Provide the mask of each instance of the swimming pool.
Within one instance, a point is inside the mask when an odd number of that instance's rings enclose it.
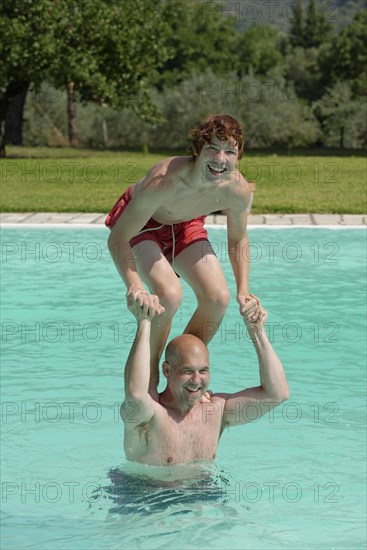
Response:
[[[291,229],[250,229],[252,251],[251,288],[269,310],[268,333],[285,367],[291,390],[291,398],[266,417],[250,424],[225,431],[220,441],[216,463],[151,469],[127,463],[123,453],[123,427],[117,411],[122,397],[123,368],[134,334],[134,321],[125,308],[125,291],[105,246],[107,233],[104,229],[2,228],[2,419],[3,441],[2,488],[2,548],[73,549],[177,548],[290,549],[322,548],[349,549],[365,547],[365,291],[365,230]],[[237,311],[234,280],[227,259],[224,229],[209,229],[209,235],[226,274],[233,298],[221,328],[210,346],[213,391],[235,391],[258,383],[257,362]],[[191,290],[184,284],[184,299],[170,335],[181,333],[195,304]]]

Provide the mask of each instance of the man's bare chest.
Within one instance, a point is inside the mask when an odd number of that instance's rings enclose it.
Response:
[[[219,416],[216,418],[205,419],[203,415],[199,417],[178,421],[168,416],[160,418],[156,426],[152,427],[150,440],[150,444],[154,447],[158,447],[163,462],[182,462],[206,459],[213,459],[215,456],[219,438],[221,425]]]

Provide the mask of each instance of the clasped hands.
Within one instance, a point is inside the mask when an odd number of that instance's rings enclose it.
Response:
[[[150,293],[143,288],[134,284],[129,287],[127,294],[127,304],[129,309],[138,320],[146,319],[151,320],[165,311],[165,307],[160,304],[158,296]],[[264,326],[267,316],[267,312],[261,305],[259,298],[252,294],[237,294],[237,301],[239,304],[240,313],[243,318],[245,323],[248,328],[258,328]]]
[[[245,323],[248,328],[259,328],[264,326],[268,313],[262,306],[259,299],[255,295],[251,294],[242,294],[237,296],[237,301],[239,304],[240,313],[243,318]]]
[[[139,321],[146,319],[151,320],[165,311],[165,307],[160,304],[158,296],[150,293],[144,289],[133,284],[129,288],[126,295],[128,308],[136,318]]]

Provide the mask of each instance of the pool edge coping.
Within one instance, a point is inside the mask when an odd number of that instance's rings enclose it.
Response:
[[[302,228],[313,227],[324,227],[347,228],[366,227],[367,223],[367,214],[316,214],[264,214],[250,215],[248,221],[248,227],[252,229],[259,227],[264,228],[277,228],[282,229],[296,227]],[[0,214],[0,226],[5,227],[14,227],[18,226],[27,227],[73,227],[78,228],[99,227],[105,227],[104,222],[106,214],[102,213],[70,213],[36,212],[18,213],[4,212]],[[220,228],[226,225],[226,215],[207,215],[205,227]]]

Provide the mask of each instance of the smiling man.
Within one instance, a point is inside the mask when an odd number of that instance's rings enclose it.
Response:
[[[204,225],[206,214],[220,210],[227,215],[228,251],[237,287],[237,299],[242,313],[246,304],[251,298],[248,285],[249,267],[249,246],[247,234],[247,219],[251,206],[251,191],[248,183],[235,167],[243,155],[244,135],[239,123],[230,116],[221,114],[207,117],[199,127],[190,131],[191,145],[189,149],[190,157],[170,157],[155,165],[142,180],[128,188],[115,205],[106,219],[106,225],[111,229],[108,246],[117,268],[127,287],[133,286],[140,291],[143,300],[148,300],[148,290],[159,297],[160,306],[159,317],[154,318],[151,329],[151,374],[150,393],[154,399],[158,399],[159,361],[170,331],[172,320],[181,303],[182,291],[177,274],[187,281],[194,291],[197,299],[197,307],[183,333],[199,337],[206,345],[211,340],[223,319],[230,297],[229,291],[219,262],[212,249]],[[256,321],[259,311],[255,310],[252,321]]]
[[[208,349],[202,340],[190,334],[180,335],[168,344],[162,368],[167,381],[166,389],[154,400],[149,393],[150,363],[150,335],[153,318],[159,318],[160,305],[158,297],[153,295],[143,296],[133,284],[127,294],[128,307],[138,322],[136,337],[125,366],[125,399],[120,410],[124,425],[124,445],[126,457],[130,460],[154,466],[179,464],[202,460],[211,460],[215,458],[219,438],[226,427],[240,425],[258,418],[289,397],[289,390],[283,367],[265,334],[264,327],[267,313],[255,298],[248,300],[243,309],[243,317],[258,357],[260,376],[260,385],[231,394],[217,392],[204,402],[202,398],[208,387],[210,378]],[[257,310],[257,321],[253,323],[252,318]]]

